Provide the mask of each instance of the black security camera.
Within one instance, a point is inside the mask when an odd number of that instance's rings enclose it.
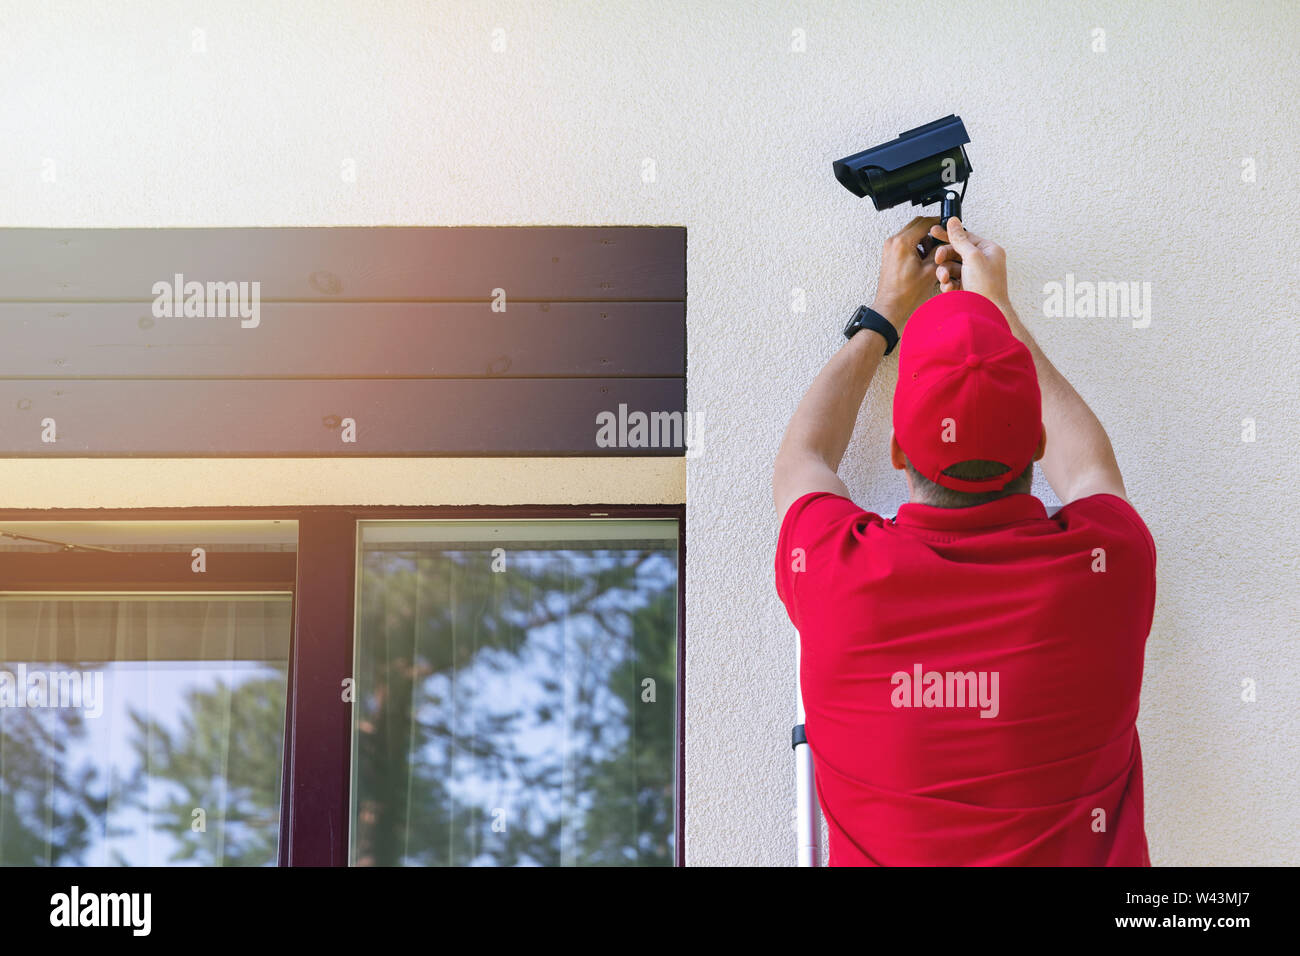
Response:
[[[970,140],[960,116],[949,116],[901,133],[896,139],[835,161],[832,166],[836,179],[857,197],[870,197],[877,210],[884,210],[908,201],[915,205],[940,204],[940,222],[945,228],[950,217],[961,217],[961,204],[971,166],[964,147]],[[927,237],[926,251],[938,241]],[[961,183],[961,195],[954,187]]]

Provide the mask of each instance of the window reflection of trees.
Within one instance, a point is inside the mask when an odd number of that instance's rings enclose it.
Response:
[[[485,550],[369,552],[363,565],[359,641],[354,857],[357,864],[670,865],[673,861],[677,551],[658,546],[625,549],[513,551],[507,574],[493,574]],[[74,709],[0,710],[0,863],[10,865],[134,864],[273,865],[277,854],[285,698],[284,665],[263,662],[239,683],[216,675],[186,693],[180,716],[169,720],[129,706],[131,766],[109,767],[76,747],[86,739],[86,717]],[[150,858],[147,828],[167,836],[168,859]],[[194,809],[204,810],[204,829],[196,829]]]
[[[186,692],[179,712],[153,716],[145,707],[127,706],[127,761],[96,751],[85,714],[74,708],[0,709],[0,865],[273,865],[277,858],[285,692],[285,665],[259,662],[248,678],[236,682],[187,668],[186,676],[201,683]],[[74,665],[84,674],[96,669],[104,673],[105,695],[114,694],[114,665]],[[66,670],[73,665],[28,663],[28,667]]]
[[[672,863],[677,554],[660,546],[640,549],[510,551],[506,573],[491,573],[487,550],[378,551],[367,554],[362,578],[357,750],[355,862],[362,864],[603,865],[667,865]]]

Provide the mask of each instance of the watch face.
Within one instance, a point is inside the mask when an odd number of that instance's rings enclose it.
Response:
[[[850,319],[844,330],[845,337],[851,337],[856,331],[860,331],[863,327],[860,323],[861,319],[866,315],[865,307],[859,307]]]
[[[890,354],[897,343],[898,337],[891,324],[882,316],[878,318],[867,306],[861,306],[854,314],[844,332],[846,338],[852,338],[855,333],[864,329],[876,331],[884,338],[887,344],[885,355]]]

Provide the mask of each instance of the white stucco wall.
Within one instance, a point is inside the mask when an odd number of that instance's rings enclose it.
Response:
[[[1300,863],[1297,787],[1298,457],[1297,313],[1291,245],[1300,209],[1291,175],[1300,121],[1299,4],[980,3],[577,2],[210,2],[0,4],[0,79],[3,83],[0,226],[683,224],[689,228],[689,407],[705,421],[707,452],[688,463],[687,859],[694,864],[791,862],[793,634],[771,584],[776,522],[769,496],[769,467],[789,412],[839,340],[846,314],[872,292],[880,241],[910,217],[910,209],[878,214],[831,179],[829,161],[954,111],[973,135],[967,222],[1009,249],[1013,295],[1029,327],[1109,428],[1131,495],[1159,545],[1159,595],[1142,703],[1148,830],[1156,864]],[[884,457],[894,372],[888,361],[872,389],[843,473],[860,504],[892,513],[905,488]],[[1127,319],[1043,318],[1043,285],[1066,277],[1152,283],[1152,323],[1140,330]],[[219,487],[223,504],[266,503],[244,464],[211,461],[188,503]],[[0,483],[42,481],[31,464],[0,463]],[[807,311],[792,312],[793,289],[805,290]],[[1246,678],[1256,681],[1256,701],[1241,700]],[[792,51],[793,30],[805,31],[806,51]],[[1255,420],[1256,441],[1241,441],[1246,418]],[[275,488],[293,486],[277,464]]]

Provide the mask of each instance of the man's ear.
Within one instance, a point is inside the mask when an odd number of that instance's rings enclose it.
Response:
[[[905,467],[905,457],[903,451],[898,443],[895,435],[891,431],[890,448],[890,461],[893,468],[897,470],[903,470]]]
[[[1045,453],[1046,442],[1047,440],[1046,428],[1043,424],[1041,437],[1033,460],[1038,461],[1042,459]]]

